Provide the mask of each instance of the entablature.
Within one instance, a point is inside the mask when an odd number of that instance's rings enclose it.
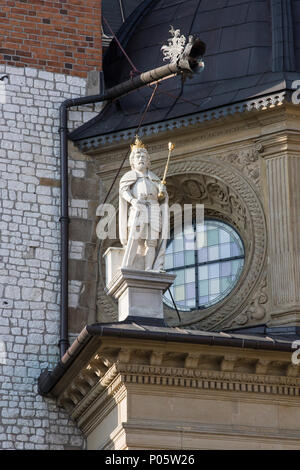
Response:
[[[90,350],[89,356],[84,360],[75,361],[71,367],[67,376],[63,377],[53,390],[52,394],[57,397],[60,405],[64,406],[75,420],[81,420],[94,410],[97,402],[97,407],[110,407],[110,399],[115,403],[123,398],[129,387],[141,387],[145,390],[159,389],[161,393],[168,393],[167,389],[172,386],[172,393],[191,393],[215,393],[230,394],[241,393],[265,395],[274,395],[279,401],[281,397],[298,397],[300,393],[300,366],[291,364],[291,354],[287,351],[241,348],[203,344],[197,344],[136,339],[117,338],[103,338],[95,351]],[[221,332],[221,338],[230,340],[230,335]]]

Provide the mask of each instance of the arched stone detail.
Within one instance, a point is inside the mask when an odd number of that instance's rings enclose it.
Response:
[[[258,194],[256,185],[238,169],[228,162],[224,162],[220,158],[202,157],[194,156],[187,161],[171,163],[167,180],[167,185],[171,204],[175,202],[184,203],[204,203],[206,215],[226,221],[235,227],[240,234],[245,244],[245,264],[241,277],[232,292],[219,303],[204,310],[196,310],[181,313],[181,326],[188,326],[193,329],[216,330],[221,330],[233,324],[240,314],[244,312],[262,281],[267,245],[267,236],[265,216]],[[109,246],[120,246],[119,241],[103,240],[99,246],[99,277],[97,301],[98,321],[112,321],[117,320],[117,306],[114,300],[107,296],[105,292],[105,266],[103,260],[103,254]],[[165,305],[165,313],[166,321],[171,325],[178,325],[178,317],[175,311]],[[118,191],[116,182],[116,188],[109,201],[118,209]],[[163,174],[164,164],[154,165],[156,174]]]
[[[174,202],[189,203],[193,202],[204,203],[206,215],[226,221],[233,225],[240,234],[245,244],[245,265],[240,278],[232,292],[219,303],[204,310],[196,310],[181,313],[182,326],[188,326],[193,329],[220,330],[230,326],[237,317],[245,310],[261,281],[266,258],[267,242],[267,232],[264,211],[256,188],[252,181],[246,177],[236,168],[232,164],[225,162],[218,158],[192,156],[187,162],[174,162],[170,166],[167,184],[170,195],[170,205]],[[165,306],[166,321],[170,324],[178,324],[177,313]],[[155,170],[158,174],[163,171],[163,166],[155,166]],[[175,183],[176,197],[172,193],[172,179]],[[187,189],[182,188],[184,181],[193,181],[187,185]]]

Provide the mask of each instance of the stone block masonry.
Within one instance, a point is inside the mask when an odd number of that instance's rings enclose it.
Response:
[[[0,449],[80,449],[84,447],[84,440],[80,432],[64,411],[57,407],[55,401],[38,396],[37,379],[42,369],[55,367],[58,360],[60,277],[60,201],[59,120],[58,111],[60,103],[65,99],[85,95],[86,82],[83,78],[41,70],[33,67],[15,67],[8,65],[0,65],[0,74],[7,74],[9,79],[5,86],[5,102],[0,104],[0,135],[1,209],[0,288],[1,294],[0,309]],[[87,204],[82,194],[70,198],[70,210],[75,219],[87,220]],[[94,112],[85,107],[71,111],[69,125],[71,130],[94,116]],[[70,176],[76,180],[86,177],[87,163],[82,156],[70,160]],[[73,238],[70,257],[79,261],[84,252],[82,242]],[[71,307],[76,307],[76,298],[81,289],[81,281],[71,281]]]
[[[55,2],[48,0],[21,0],[13,1],[7,0],[1,4],[0,19],[0,62],[5,62],[9,65],[22,67],[28,66],[44,70],[83,77],[86,77],[87,72],[94,69],[101,70],[101,0],[62,0]]]

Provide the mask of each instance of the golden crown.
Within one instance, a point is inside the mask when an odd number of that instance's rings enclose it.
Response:
[[[143,144],[138,135],[137,134],[135,140],[134,144],[131,144],[131,150],[137,149],[138,148],[142,148],[146,149],[145,145]]]

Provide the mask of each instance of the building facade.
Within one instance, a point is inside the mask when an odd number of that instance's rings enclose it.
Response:
[[[300,13],[298,0],[226,2],[144,0],[138,3],[118,31],[118,40],[128,57],[114,39],[102,61],[106,91],[141,72],[164,65],[161,46],[167,43],[171,23],[186,38],[193,33],[206,43],[205,70],[191,78],[178,76],[144,88],[101,105],[72,107],[68,114],[68,203],[69,207],[68,332],[71,347],[59,358],[61,283],[60,220],[59,104],[65,99],[95,94],[101,65],[101,16],[98,1],[81,4],[69,2],[60,10],[44,2],[41,8],[9,6],[3,13],[7,27],[1,72],[9,78],[3,78],[1,164],[3,171],[3,208],[2,231],[3,295],[1,320],[3,381],[1,439],[3,448],[172,449],[298,449],[300,445],[298,414],[300,376],[297,359],[292,361],[293,343],[298,337],[300,307],[299,222],[299,112],[296,83],[300,66],[298,28]],[[118,322],[117,302],[107,294],[103,253],[110,247],[120,247],[119,239],[97,239],[98,206],[106,200],[118,210],[118,184],[121,176],[129,170],[128,149],[138,130],[150,153],[153,172],[163,175],[169,140],[176,144],[166,181],[171,204],[204,204],[205,228],[200,234],[194,223],[197,244],[187,246],[171,238],[167,251],[166,270],[177,274],[172,291],[176,308],[166,293],[164,308],[165,324],[148,320]],[[36,35],[41,34],[50,47],[38,48]],[[14,46],[17,36],[24,47]],[[150,107],[146,107],[155,89]]]

